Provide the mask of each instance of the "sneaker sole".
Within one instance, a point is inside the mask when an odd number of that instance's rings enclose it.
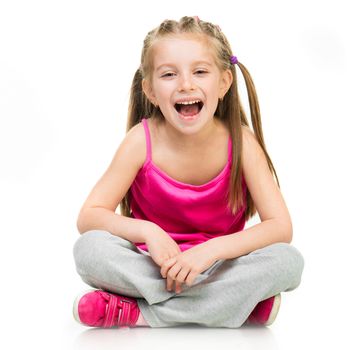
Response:
[[[275,296],[274,303],[271,312],[267,321],[265,324],[265,326],[270,326],[275,320],[277,315],[280,308],[281,300],[281,295],[279,292],[279,294]]]
[[[89,289],[79,294],[76,298],[73,304],[73,316],[75,320],[79,323],[83,325],[88,326],[87,324],[83,323],[80,319],[78,311],[78,307],[80,299],[86,294],[90,292],[92,292],[100,289]]]

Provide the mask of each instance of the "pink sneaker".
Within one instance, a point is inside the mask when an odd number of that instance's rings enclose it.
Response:
[[[129,297],[107,292],[101,290],[91,289],[80,294],[75,300],[73,306],[73,317],[80,323],[87,326],[109,328],[114,326],[117,327],[128,327],[135,326],[139,316],[140,312],[136,299]]]
[[[278,312],[280,307],[281,299],[281,294],[279,294],[271,297],[258,303],[245,322],[247,324],[252,324],[268,326],[272,324],[276,318]]]

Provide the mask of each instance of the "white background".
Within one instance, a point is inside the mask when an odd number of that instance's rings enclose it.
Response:
[[[0,118],[1,316],[2,341],[7,349],[38,348],[61,349],[122,349],[150,347],[180,349],[193,345],[214,349],[294,349],[332,347],[350,348],[355,345],[356,313],[356,217],[355,154],[356,34],[355,13],[351,1],[170,1],[123,2],[117,1],[13,1],[0,1]],[[107,167],[125,132],[130,83],[139,64],[142,43],[147,32],[167,18],[178,20],[183,15],[194,15],[219,25],[228,38],[236,56],[249,70],[255,83],[260,103],[263,128],[267,148],[278,174],[282,191],[293,221],[294,237],[292,243],[304,254],[305,266],[301,285],[294,291],[283,294],[279,316],[271,327],[238,329],[172,328],[139,328],[115,330],[89,329],[76,323],[72,316],[72,303],[77,294],[88,288],[75,271],[72,248],[79,235],[75,226],[78,212],[89,192]],[[239,89],[248,111],[245,86],[241,79]]]

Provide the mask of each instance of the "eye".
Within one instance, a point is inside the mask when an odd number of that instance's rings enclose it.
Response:
[[[176,73],[167,73],[163,75],[161,76],[163,77],[171,77]]]
[[[198,70],[194,73],[197,73],[201,75],[202,74],[207,73],[207,71],[202,70]]]

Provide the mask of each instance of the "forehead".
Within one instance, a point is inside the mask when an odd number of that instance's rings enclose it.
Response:
[[[214,57],[212,48],[209,44],[209,39],[205,39],[201,37],[190,35],[176,35],[160,38],[153,46],[153,64],[155,69],[165,64],[190,64],[196,61],[206,61],[214,65]]]

